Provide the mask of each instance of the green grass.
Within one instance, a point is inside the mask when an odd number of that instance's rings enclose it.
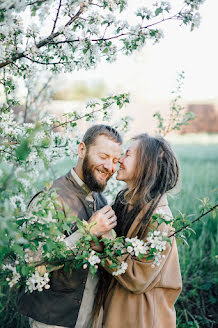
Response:
[[[189,247],[180,243],[179,250],[180,262],[183,280],[183,290],[176,304],[177,318],[178,328],[200,327],[205,328],[215,328],[216,324],[216,310],[217,306],[216,302],[217,294],[216,261],[218,236],[217,221],[209,215],[200,221],[192,226],[197,233],[189,238]],[[218,187],[218,140],[217,136],[190,137],[186,136],[177,138],[174,148],[180,161],[182,180],[182,188],[179,194],[168,197],[171,210],[175,216],[179,210],[187,214],[194,214],[198,212],[199,201],[196,199],[209,196],[212,203],[218,202],[218,192],[211,192]],[[6,328],[28,328],[28,323],[15,314],[14,299],[15,295],[12,291],[12,297],[8,303],[7,296],[1,296],[9,292],[5,290],[0,290],[0,326]],[[194,144],[190,143],[194,139]]]
[[[216,299],[218,291],[216,274],[217,272],[217,246],[218,238],[217,219],[213,219],[210,213],[200,221],[192,225],[197,235],[192,235],[189,239],[189,247],[182,244],[179,245],[179,251],[180,263],[183,281],[183,290],[176,304],[178,328],[199,327],[214,327],[217,323]],[[213,204],[218,202],[218,144],[194,144],[188,143],[186,144],[175,144],[174,148],[180,162],[182,179],[182,188],[179,194],[172,197],[168,197],[171,210],[175,216],[178,210],[187,214],[193,214],[198,213],[199,201],[197,200],[208,196]]]

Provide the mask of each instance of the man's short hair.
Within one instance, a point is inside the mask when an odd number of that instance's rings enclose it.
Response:
[[[111,140],[117,143],[122,144],[122,138],[117,130],[112,127],[108,125],[100,124],[99,124],[91,127],[87,130],[84,136],[82,141],[84,142],[87,148],[91,145],[95,143],[96,138],[101,135],[105,135],[107,137]]]

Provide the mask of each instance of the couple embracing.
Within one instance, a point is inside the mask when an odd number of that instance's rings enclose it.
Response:
[[[167,200],[166,193],[175,187],[178,181],[179,169],[176,158],[169,144],[162,137],[152,137],[146,134],[142,134],[133,138],[125,154],[121,156],[122,146],[122,140],[118,132],[112,127],[105,125],[95,125],[88,129],[78,147],[78,161],[76,167],[62,177],[54,181],[52,188],[56,189],[64,214],[66,203],[70,210],[71,214],[87,221],[96,223],[91,229],[91,233],[99,238],[111,238],[110,232],[114,229],[117,235],[131,238],[136,236],[141,239],[145,239],[151,227],[151,215],[160,212],[168,216],[172,216]],[[61,269],[52,272],[50,282],[50,289],[26,294],[22,289],[18,295],[18,311],[30,318],[30,327],[35,328],[56,328],[60,327],[95,328],[176,328],[176,316],[174,304],[181,290],[182,284],[175,237],[171,237],[171,241],[163,252],[164,257],[159,266],[154,266],[144,258],[140,260],[128,254],[122,255],[119,260],[124,261],[128,264],[126,272],[117,276],[112,275],[113,271],[108,263],[99,270],[98,276],[93,279],[87,270],[74,269],[70,274]],[[117,180],[126,181],[126,188],[119,192],[112,207],[108,205],[106,200],[101,193],[106,186],[107,182],[116,171],[119,162],[120,166],[117,175]],[[73,246],[80,237],[79,231],[73,231],[65,240],[68,245]],[[157,229],[170,235],[170,227],[163,223]],[[95,250],[102,251],[95,245],[91,245]]]

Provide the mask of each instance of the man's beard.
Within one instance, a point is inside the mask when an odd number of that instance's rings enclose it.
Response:
[[[87,154],[84,159],[82,167],[84,183],[88,186],[91,191],[102,192],[105,188],[107,184],[107,182],[110,178],[111,176],[109,175],[108,179],[105,180],[105,183],[101,183],[95,178],[94,173],[94,169],[90,162],[89,161],[88,154]]]

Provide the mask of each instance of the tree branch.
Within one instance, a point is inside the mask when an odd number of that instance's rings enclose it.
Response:
[[[48,1],[49,0],[38,0],[31,2],[26,5],[29,6],[37,4],[41,4]]]
[[[70,40],[66,40],[62,41],[52,42],[53,39],[62,34],[64,33],[62,32],[57,32],[55,33],[53,32],[46,38],[37,43],[36,46],[38,49],[48,44],[56,45],[66,43],[79,42],[80,40],[81,39]],[[25,55],[25,52],[22,52],[22,53],[14,55],[11,59],[4,62],[0,63],[0,68],[4,67],[10,64],[13,64],[13,62],[19,59],[24,57],[36,63],[45,65],[62,64],[62,62],[52,63],[46,63],[35,61],[29,57]],[[90,41],[94,42],[103,41],[107,41],[119,38],[130,34],[128,31],[127,33],[123,33],[113,36],[107,38],[91,39]],[[178,14],[179,13],[167,18],[163,18],[163,19],[159,21],[143,27],[140,28],[142,29],[148,29],[153,26],[157,25],[166,21],[174,19]],[[83,11],[83,7],[82,5],[76,15],[69,20],[65,25],[65,27],[69,26],[70,25],[80,16]]]
[[[69,62],[60,62],[62,61],[54,62],[41,62],[37,60],[31,58],[26,55],[23,56],[23,57],[31,61],[32,62],[43,65],[57,65],[62,64],[66,64]]]
[[[102,37],[103,38],[94,39],[89,40],[93,42],[103,41],[107,41],[119,38],[123,36],[129,35],[131,33],[127,32],[125,33],[121,33],[117,35],[106,38]],[[145,26],[141,27],[141,30],[145,29],[149,29],[151,27],[166,21],[174,19],[178,14],[175,14],[174,16],[163,19],[155,23]],[[70,40],[66,40],[54,42],[51,42],[49,43],[55,45],[67,43],[80,42],[80,41],[79,37],[78,39]]]
[[[56,16],[52,30],[51,34],[53,34],[53,33],[55,29],[59,14],[61,6],[62,0],[59,1],[59,6],[58,7]]]
[[[38,49],[50,43],[53,39],[62,34],[64,33],[62,32],[55,32],[57,33],[52,33],[46,38],[37,43],[36,46]],[[1,68],[13,63],[15,61],[19,59],[24,57],[27,58],[25,54],[25,52],[23,52],[12,56],[12,58],[4,62],[0,63],[0,68]],[[70,25],[82,14],[83,10],[83,6],[81,4],[80,8],[74,17],[73,17],[65,24],[65,28],[66,27]],[[28,59],[32,60],[29,58],[28,58]],[[39,62],[38,62],[38,63],[42,64]],[[47,65],[49,64],[48,62]]]
[[[101,109],[94,110],[90,113],[87,113],[77,118],[75,118],[69,121],[61,123],[58,125],[53,127],[53,129],[57,128],[61,126],[63,126],[70,123],[77,121],[86,117],[92,114],[94,114],[98,112],[100,112],[104,109],[103,108],[99,108]]]
[[[204,213],[194,220],[189,224],[186,225],[176,231],[167,238],[169,238],[175,235],[188,227],[194,223],[198,221],[203,217],[209,213],[211,212],[218,207],[218,204],[215,205],[206,212]]]

